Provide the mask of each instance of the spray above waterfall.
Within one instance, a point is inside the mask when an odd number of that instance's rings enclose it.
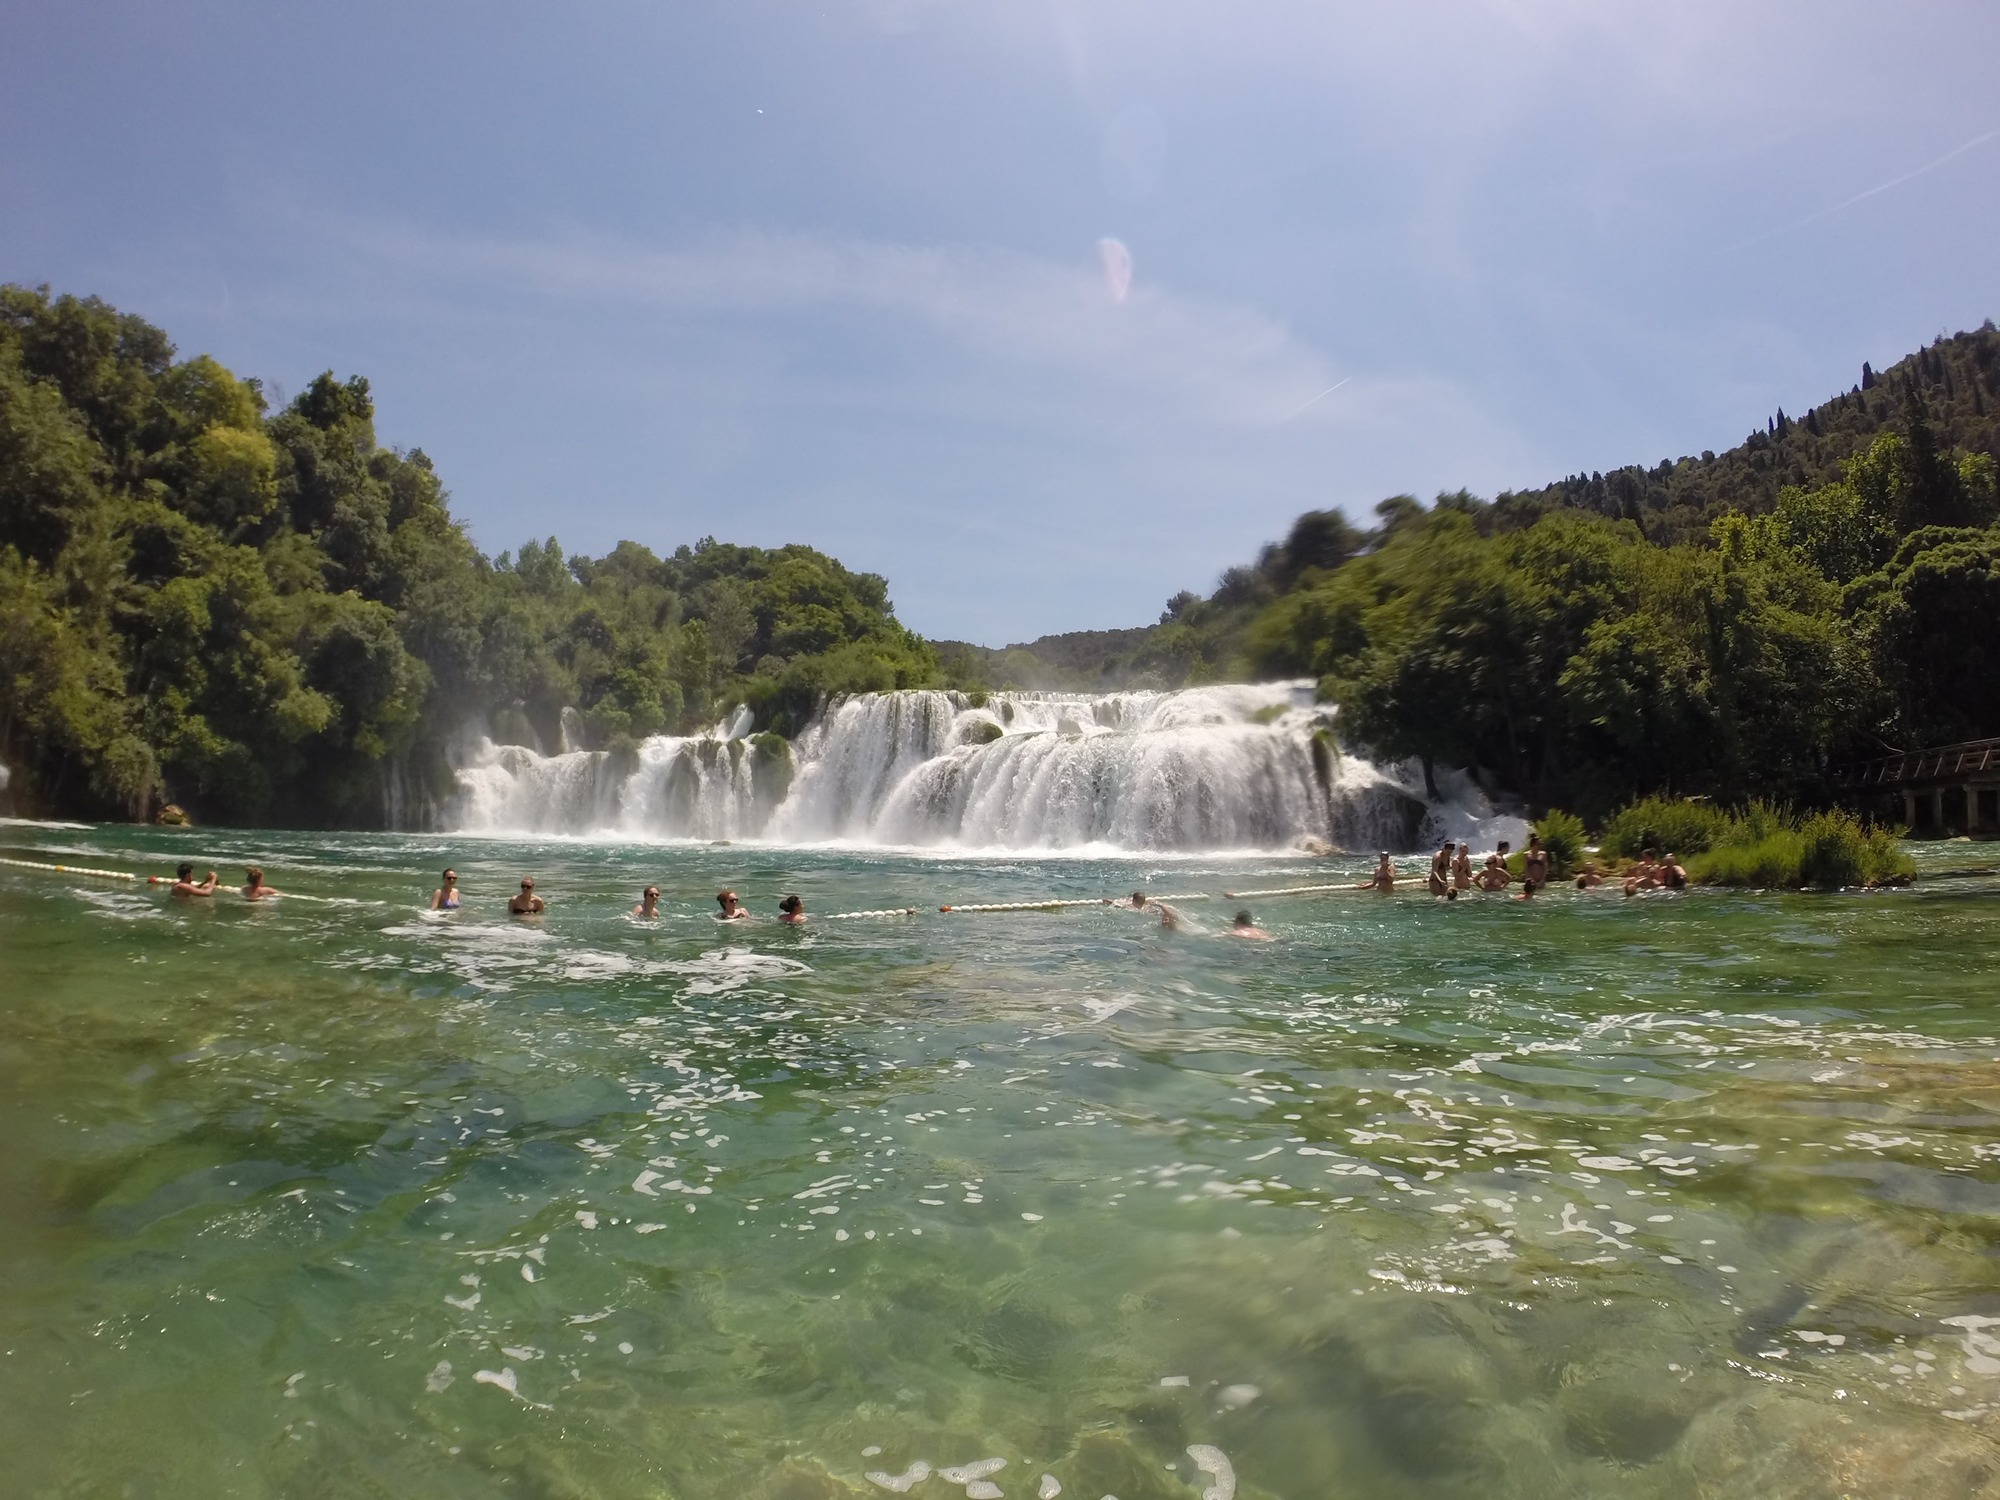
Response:
[[[1197,852],[1317,846],[1407,848],[1444,831],[1473,832],[1490,811],[1468,786],[1447,803],[1430,806],[1403,775],[1337,749],[1330,710],[1314,703],[1309,681],[1107,693],[904,691],[859,695],[834,702],[794,741],[752,733],[747,713],[698,736],[648,738],[630,753],[572,750],[552,756],[483,740],[459,770],[459,789],[445,820],[460,831],[1008,850]]]

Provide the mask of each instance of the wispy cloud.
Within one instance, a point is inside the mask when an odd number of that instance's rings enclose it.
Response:
[[[1902,173],[1810,214],[1794,222],[1738,242],[1727,248],[1732,251],[1747,248],[1803,229],[1930,173],[1973,150],[2000,137],[2000,128],[1993,128],[1975,136],[1919,167]]]
[[[349,232],[354,249],[369,259],[431,278],[442,288],[494,290],[652,312],[672,317],[787,321],[815,312],[859,314],[914,323],[982,359],[1063,372],[1142,401],[1163,403],[1163,414],[1252,429],[1285,421],[1335,381],[1331,361],[1279,320],[1249,307],[1183,296],[1136,279],[1122,298],[1110,294],[1093,246],[1073,263],[985,247],[929,246],[812,234],[739,233],[658,249],[605,240],[502,241],[364,228]]]

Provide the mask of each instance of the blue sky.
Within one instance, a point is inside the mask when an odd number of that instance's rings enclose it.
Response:
[[[371,379],[383,441],[431,453],[475,539],[490,552],[554,532],[574,551],[697,540],[805,541],[888,578],[902,618],[924,633],[1000,644],[1049,631],[1145,623],[1178,588],[1205,589],[1306,508],[1338,504],[1360,519],[1385,494],[1532,485],[1572,472],[1731,446],[1779,405],[1797,412],[1935,336],[2000,314],[1999,7],[1974,3],[1537,0],[1186,4],[1170,0],[861,0],[825,4],[66,4],[18,8],[0,57],[0,278],[103,296],[166,327],[180,345],[292,391],[325,367]]]

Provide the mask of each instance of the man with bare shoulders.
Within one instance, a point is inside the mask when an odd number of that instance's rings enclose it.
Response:
[[[1394,889],[1395,874],[1390,854],[1385,850],[1380,852],[1377,867],[1369,879],[1359,884],[1356,889],[1373,890],[1383,893],[1392,893]]]
[[[212,896],[217,888],[217,875],[212,869],[203,881],[198,883],[193,880],[193,865],[185,861],[178,866],[175,880],[170,888],[170,895],[181,899]]]
[[[519,893],[508,901],[508,912],[514,916],[541,915],[545,910],[546,902],[535,891],[535,882],[532,877],[525,877],[521,880]]]
[[[650,885],[643,890],[641,903],[632,909],[631,915],[650,920],[657,918],[660,897],[658,887]]]
[[[1257,941],[1271,941],[1273,936],[1255,925],[1251,912],[1247,908],[1236,912],[1233,924],[1227,931],[1227,935],[1236,938]]]

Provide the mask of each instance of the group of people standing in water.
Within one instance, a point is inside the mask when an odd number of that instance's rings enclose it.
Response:
[[[1510,867],[1511,842],[1502,840],[1476,871],[1473,866],[1468,843],[1446,840],[1432,857],[1426,879],[1432,896],[1453,901],[1464,891],[1506,892],[1518,879]],[[1662,858],[1656,850],[1648,847],[1627,871],[1607,877],[1594,860],[1587,860],[1573,880],[1579,892],[1600,888],[1611,879],[1621,880],[1623,894],[1629,897],[1653,889],[1683,890],[1688,884],[1688,873],[1671,851]],[[1551,857],[1540,836],[1531,834],[1513,899],[1530,900],[1550,882]],[[1389,852],[1381,851],[1376,871],[1356,889],[1394,892],[1397,878]]]
[[[1503,840],[1476,870],[1467,843],[1447,839],[1432,857],[1426,879],[1431,896],[1454,901],[1465,891],[1505,893],[1518,882],[1520,889],[1511,899],[1529,901],[1550,882],[1551,858],[1539,835],[1531,835],[1518,878],[1510,867],[1511,843]],[[1607,875],[1590,859],[1574,878],[1575,888],[1585,892],[1619,880],[1627,897],[1655,889],[1680,890],[1688,885],[1688,874],[1675,855],[1647,848],[1628,870]],[[175,898],[213,897],[219,889],[217,874],[211,869],[200,883],[194,880],[194,865],[183,862],[170,889]],[[509,916],[528,917],[542,915],[548,903],[536,890],[534,877],[522,877],[518,892],[506,902]],[[462,902],[456,871],[446,867],[428,905],[432,911],[447,912],[460,909]],[[1372,875],[1354,888],[1393,894],[1398,878],[1390,853],[1384,850]],[[1179,927],[1181,918],[1175,908],[1136,892],[1130,897],[1129,909],[1156,912],[1165,928]],[[242,896],[255,902],[283,894],[265,883],[263,868],[246,865]],[[717,893],[719,922],[755,920],[732,889]],[[1237,912],[1227,935],[1252,940],[1269,940],[1247,909]],[[804,903],[798,894],[788,894],[778,903],[778,921],[789,926],[807,922]],[[629,914],[646,921],[659,917],[660,888],[649,884]]]
[[[506,903],[509,914],[516,917],[538,916],[546,910],[546,900],[536,892],[533,877],[523,877],[517,894]],[[431,910],[440,912],[460,909],[462,901],[457,874],[448,867],[441,873],[441,884],[433,893],[429,905]],[[729,922],[753,920],[752,914],[741,903],[733,890],[725,889],[716,895],[720,910],[716,919]],[[778,904],[778,921],[790,925],[801,925],[807,920],[802,897],[789,893]],[[632,917],[649,920],[659,917],[660,891],[655,884],[643,889],[639,903],[629,911]]]

